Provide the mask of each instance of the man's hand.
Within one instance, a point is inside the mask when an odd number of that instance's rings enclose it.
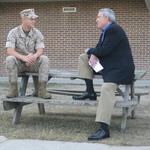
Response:
[[[19,53],[13,48],[7,48],[7,55],[14,56],[19,60],[23,61],[23,63],[24,61],[27,67],[28,65],[28,67],[35,63],[35,62],[38,58],[40,56],[43,54],[44,49],[42,48],[37,49],[37,52],[35,54],[31,53],[30,53],[27,55],[23,55]]]
[[[29,53],[28,55],[24,56],[23,55],[23,60],[25,63],[27,67],[28,65],[28,67],[34,64],[37,59],[37,55],[35,54]]]
[[[90,66],[94,67],[96,63],[98,60],[98,59],[95,55],[91,55],[89,61]]]

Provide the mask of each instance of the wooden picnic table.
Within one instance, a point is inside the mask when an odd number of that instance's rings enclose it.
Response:
[[[25,96],[26,92],[27,85],[29,77],[29,76],[33,76],[37,81],[38,79],[38,74],[36,73],[31,73],[28,72],[21,74],[18,76],[22,77],[20,85],[19,96],[14,98],[4,98],[0,99],[3,101],[4,110],[7,110],[14,109],[14,113],[12,123],[13,125],[20,122],[21,114],[24,105],[25,105],[33,103],[38,104],[39,113],[41,114],[45,114],[45,111],[44,104],[57,105],[71,105],[90,106],[96,106],[98,102],[96,101],[84,100],[86,101],[81,101],[70,99],[71,100],[51,99],[44,99],[36,97],[29,96]],[[122,114],[121,131],[124,132],[126,128],[127,122],[127,118],[130,112],[131,114],[131,118],[135,118],[135,109],[138,104],[140,100],[140,95],[144,95],[149,93],[136,93],[135,90],[135,82],[138,80],[142,79],[146,73],[146,71],[136,71],[135,74],[135,78],[133,83],[129,85],[122,85],[118,87],[116,96],[117,95],[122,97],[120,101],[116,101],[115,106],[115,107],[120,108],[122,108]],[[71,72],[65,71],[51,70],[49,73],[49,79],[52,78],[69,78],[73,79],[78,78],[77,76],[77,72],[75,71]],[[58,94],[62,92],[63,90],[57,91]]]

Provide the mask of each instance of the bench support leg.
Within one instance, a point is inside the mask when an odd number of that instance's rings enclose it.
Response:
[[[14,125],[18,123],[19,123],[21,116],[21,114],[23,107],[21,104],[17,104],[19,105],[15,108],[13,117],[12,124]]]
[[[135,119],[135,109],[131,111],[131,119]]]
[[[28,82],[29,76],[23,76],[21,80],[19,92],[19,96],[24,96],[25,95]]]
[[[44,104],[40,103],[38,103],[39,114],[45,114],[45,111]]]
[[[23,104],[22,106],[23,103],[18,103],[15,108],[12,122],[13,125],[19,123],[21,117],[21,113],[23,108]],[[28,82],[29,76],[23,76],[21,80],[19,92],[19,96],[24,96],[25,95]]]
[[[128,114],[128,108],[122,108],[123,110],[122,119],[121,128],[121,132],[124,133],[126,129],[127,120]]]
[[[131,119],[135,119],[135,112],[136,106],[131,112]],[[138,105],[140,102],[140,95],[138,95],[137,97]]]

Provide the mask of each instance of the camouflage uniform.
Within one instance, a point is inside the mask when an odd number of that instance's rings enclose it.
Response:
[[[34,95],[34,96],[38,96],[44,98],[51,98],[51,96],[50,94],[46,92],[46,84],[48,80],[49,66],[49,60],[47,56],[41,55],[36,61],[33,65],[27,67],[23,61],[17,59],[16,57],[12,56],[8,56],[6,59],[6,66],[8,71],[9,77],[9,81],[10,85],[9,92],[7,96],[8,98],[15,97],[18,95],[18,90],[17,83],[18,75],[19,73],[27,71],[28,72],[39,73],[38,81],[36,78],[34,80],[33,78],[35,90]],[[6,44],[6,48],[15,48],[15,50],[19,53],[23,55],[27,55],[30,53],[36,53],[36,50],[40,48],[44,48],[43,36],[41,32],[35,28],[32,28],[28,34],[26,35],[22,29],[21,26],[18,26],[10,31],[8,35]]]
[[[36,49],[40,48],[44,48],[43,36],[41,32],[35,28],[31,29],[31,30],[26,37],[26,35],[23,31],[20,25],[10,31],[8,35],[6,44],[6,48],[15,48],[15,50],[19,53],[24,55],[28,55],[30,53],[36,53]],[[17,77],[19,73],[26,71],[32,72],[39,73],[39,80],[40,82],[45,81],[47,82],[48,78],[49,66],[49,60],[47,56],[41,55],[37,60],[31,67],[27,67],[25,64],[25,62],[23,62],[17,59],[13,56],[8,56],[6,59],[6,65],[8,70],[9,76],[9,81],[11,82],[15,82],[17,81]]]

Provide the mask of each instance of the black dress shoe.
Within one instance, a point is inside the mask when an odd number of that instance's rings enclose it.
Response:
[[[97,132],[88,137],[88,140],[101,140],[107,138],[109,138],[110,137],[109,132],[109,130],[107,131],[104,130],[100,128],[100,129],[96,131]]]
[[[84,92],[82,95],[76,96],[71,97],[75,100],[86,100],[87,99],[92,100],[96,100],[97,98],[97,96],[95,92],[92,93]]]

